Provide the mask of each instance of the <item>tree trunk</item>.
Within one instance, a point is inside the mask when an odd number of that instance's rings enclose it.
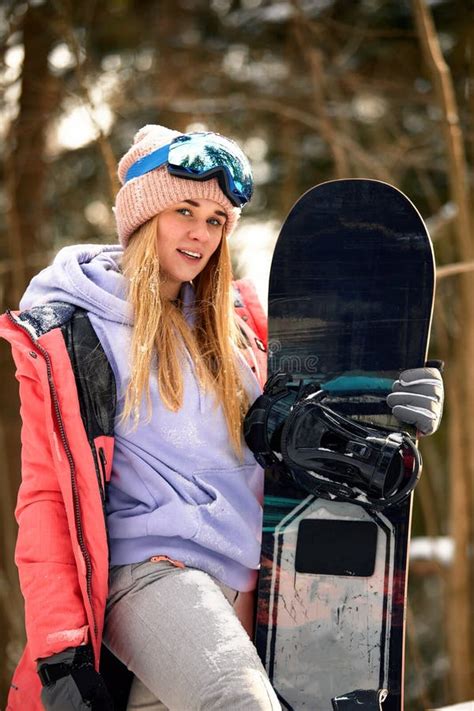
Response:
[[[451,359],[448,364],[447,383],[449,422],[449,475],[451,483],[450,492],[450,531],[455,543],[454,561],[448,583],[448,596],[452,612],[447,622],[447,636],[451,665],[453,701],[471,698],[474,691],[472,660],[473,656],[473,610],[471,590],[473,577],[473,563],[469,552],[472,539],[472,524],[474,480],[474,429],[472,425],[472,414],[474,406],[474,380],[469,376],[474,356],[474,279],[472,273],[467,272],[455,277],[458,281],[456,313],[457,328],[452,343]],[[474,251],[471,227],[466,160],[457,104],[450,70],[443,57],[433,20],[425,0],[412,0],[417,29],[425,60],[431,75],[438,103],[442,111],[447,158],[447,168],[451,197],[457,208],[454,232],[458,260],[462,263],[473,261]]]
[[[19,299],[29,279],[32,275],[26,265],[27,258],[43,249],[41,237],[43,218],[46,165],[44,155],[47,127],[59,99],[59,83],[49,72],[48,57],[55,39],[53,17],[50,2],[36,6],[30,5],[24,15],[22,27],[24,47],[24,59],[19,113],[11,128],[6,150],[6,168],[8,247],[7,262],[12,268],[5,271],[2,310],[8,307],[17,308]],[[0,365],[3,407],[0,412],[0,446],[4,457],[1,499],[1,522],[0,619],[4,636],[0,641],[0,657],[3,661],[0,676],[0,707],[7,693],[13,668],[18,660],[24,640],[23,621],[23,606],[14,565],[14,544],[16,537],[16,526],[12,513],[20,479],[19,453],[20,429],[18,394],[11,358],[6,345],[2,344]]]

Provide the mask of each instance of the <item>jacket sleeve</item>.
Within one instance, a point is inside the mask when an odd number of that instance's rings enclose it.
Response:
[[[64,501],[57,476],[69,477],[68,461],[63,461],[64,471],[58,472],[55,466],[52,451],[53,432],[49,432],[51,419],[49,394],[44,392],[39,375],[28,354],[14,349],[13,355],[17,366],[16,376],[19,381],[22,425],[22,452],[21,456],[22,478],[15,515],[19,526],[15,557],[19,572],[21,589],[25,600],[25,622],[28,641],[33,659],[43,658],[69,647],[78,645],[87,641],[88,631],[86,615],[82,599],[70,530]]]

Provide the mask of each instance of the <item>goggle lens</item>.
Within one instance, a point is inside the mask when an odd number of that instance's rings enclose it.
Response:
[[[248,202],[251,198],[253,190],[253,179],[250,165],[245,155],[234,141],[214,133],[205,132],[182,135],[173,140],[169,147],[168,162],[170,173],[186,178],[202,180],[215,176],[219,181],[222,189],[234,205],[240,206]],[[224,185],[218,178],[224,178]]]

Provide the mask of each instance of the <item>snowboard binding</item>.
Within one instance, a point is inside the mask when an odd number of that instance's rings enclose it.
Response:
[[[312,385],[296,389],[292,386],[292,376],[278,371],[266,384],[263,395],[259,397],[248,413],[244,425],[245,440],[262,466],[280,465],[288,476],[299,486],[317,497],[352,501],[378,509],[396,505],[406,499],[415,487],[421,472],[421,457],[413,441],[407,433],[387,429],[371,423],[359,423],[334,411],[323,402],[328,393]],[[282,417],[282,401],[286,406],[286,417]],[[276,415],[274,410],[279,408],[280,412]]]

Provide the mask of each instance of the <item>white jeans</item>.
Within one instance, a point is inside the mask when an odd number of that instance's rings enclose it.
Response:
[[[253,644],[238,619],[232,606],[237,596],[236,592],[220,584],[206,573],[192,568],[178,568],[167,561],[147,562],[112,567],[104,633],[104,643],[135,675],[127,710],[170,711],[276,711],[282,709]]]

